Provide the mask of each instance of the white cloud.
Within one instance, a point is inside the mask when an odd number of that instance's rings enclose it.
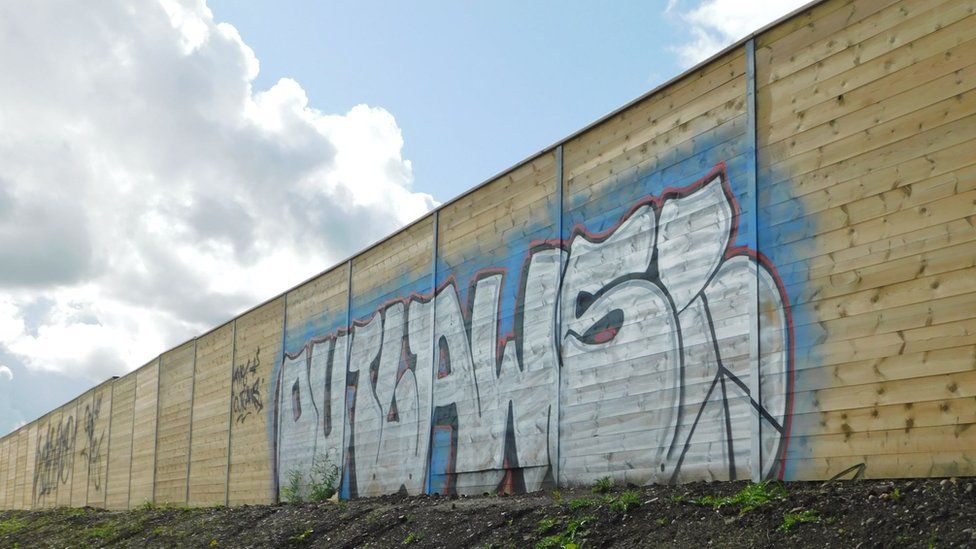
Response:
[[[435,204],[431,196],[411,191],[411,163],[402,156],[403,139],[394,117],[384,109],[360,105],[343,114],[327,114],[311,106],[303,88],[293,80],[283,79],[266,91],[251,89],[260,64],[233,26],[216,22],[203,1],[184,0],[76,2],[65,0],[0,4],[0,59],[4,84],[0,86],[0,303],[0,345],[29,368],[83,375],[94,381],[139,366],[162,351],[287,288],[431,209]]]
[[[0,380],[4,379],[9,382],[13,380],[13,374],[9,367],[0,364]]]
[[[678,12],[678,16],[690,39],[672,48],[679,56],[680,63],[686,67],[692,66],[714,54],[726,46],[744,37],[809,2],[809,0],[752,0],[745,2],[738,0],[703,0],[692,9]],[[674,13],[680,4],[679,0],[669,0],[665,13]]]

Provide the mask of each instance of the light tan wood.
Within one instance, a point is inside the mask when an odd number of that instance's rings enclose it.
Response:
[[[136,380],[136,389],[133,416],[133,436],[131,454],[131,475],[129,481],[129,492],[128,507],[132,508],[153,501],[153,488],[157,429],[158,361],[153,360],[135,372]]]
[[[61,409],[62,438],[59,442],[60,459],[56,500],[58,506],[71,506],[72,490],[74,479],[74,462],[77,456],[77,446],[80,442],[82,436],[79,432],[83,433],[82,423],[83,415],[79,414],[79,409],[83,396],[65,405]]]
[[[155,499],[156,503],[181,504],[186,502],[187,463],[189,458],[191,397],[193,389],[193,380],[194,342],[191,341],[162,355],[160,359],[157,452],[155,468]]]
[[[130,461],[132,453],[132,430],[136,385],[136,376],[131,373],[116,380],[114,385],[113,402],[111,412],[111,431],[109,441],[108,469],[105,485],[106,495],[105,506],[110,509],[124,509],[128,507],[129,497],[129,479]]]
[[[234,368],[236,375],[232,379],[232,413],[231,422],[229,503],[233,505],[269,503],[273,500],[272,486],[272,449],[269,429],[274,395],[270,393],[274,369],[280,360],[283,335],[284,298],[280,297],[246,314],[237,320]]]
[[[231,360],[233,348],[233,324],[228,324],[198,339],[197,343],[190,457],[189,488],[188,503],[193,506],[224,504],[226,493],[228,439],[227,434],[230,418],[231,372]]]

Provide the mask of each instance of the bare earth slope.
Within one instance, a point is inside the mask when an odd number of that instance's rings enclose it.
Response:
[[[394,547],[688,547],[796,546],[803,547],[929,547],[976,546],[976,478],[910,481],[848,481],[755,485],[739,482],[634,488],[614,487],[600,494],[585,488],[517,496],[447,497],[388,497],[353,501],[226,508],[145,507],[125,512],[79,509],[0,512],[0,547]]]

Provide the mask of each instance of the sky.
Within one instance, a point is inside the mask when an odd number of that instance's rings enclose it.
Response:
[[[491,3],[362,1],[352,2],[201,0],[105,0],[95,3],[60,0],[17,0],[0,4],[0,237],[0,436],[38,417],[111,376],[129,372],[171,348],[302,281],[695,65],[726,45],[806,3],[801,0],[701,0],[576,2],[498,0]]]

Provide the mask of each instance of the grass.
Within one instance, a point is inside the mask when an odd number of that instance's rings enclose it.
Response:
[[[642,504],[642,499],[640,493],[634,490],[629,490],[624,492],[619,497],[611,498],[609,507],[612,512],[621,514],[625,514],[635,509],[639,508]]]
[[[614,482],[612,478],[608,476],[606,476],[597,480],[595,484],[593,485],[592,490],[595,493],[606,493],[612,490],[614,486]]]
[[[17,518],[11,518],[0,522],[0,536],[16,534],[26,528],[27,524],[23,521]]]
[[[803,523],[818,523],[822,521],[817,510],[805,510],[800,512],[795,512],[786,513],[782,523],[776,530],[787,534],[796,526]]]
[[[567,525],[564,531],[557,534],[547,536],[540,540],[536,545],[536,549],[578,549],[589,533],[587,526],[596,522],[598,518],[591,516],[587,516],[571,520]]]
[[[301,470],[295,469],[288,471],[288,485],[282,488],[282,496],[285,501],[291,503],[299,503],[307,501],[316,502],[326,501],[333,497],[336,493],[340,472],[339,467],[330,461],[327,456],[317,456],[313,461],[311,470],[306,477]]]
[[[726,506],[733,506],[740,508],[740,514],[744,514],[758,507],[773,501],[785,498],[787,494],[785,487],[780,482],[765,481],[755,484],[750,484],[738,492],[730,496],[704,496],[693,501],[698,504],[711,506],[715,508]]]
[[[537,534],[544,535],[549,533],[556,529],[558,523],[555,519],[547,517],[540,520],[537,527],[536,532]]]
[[[110,521],[103,524],[86,528],[82,534],[89,539],[98,539],[106,541],[117,536],[118,532],[118,525],[114,522]]]
[[[304,501],[304,490],[302,484],[303,476],[300,470],[293,469],[288,472],[288,485],[281,489],[283,499],[289,503],[300,503]]]
[[[423,536],[419,534],[415,534],[414,532],[410,532],[404,540],[403,543],[405,545],[413,544],[414,543],[418,543],[423,540]]]
[[[293,542],[303,542],[307,540],[313,533],[313,529],[309,528],[299,534],[295,534],[288,539]]]
[[[599,503],[599,499],[589,498],[577,498],[579,499],[574,499],[568,502],[568,506],[569,510],[574,511],[587,508],[593,507]]]

